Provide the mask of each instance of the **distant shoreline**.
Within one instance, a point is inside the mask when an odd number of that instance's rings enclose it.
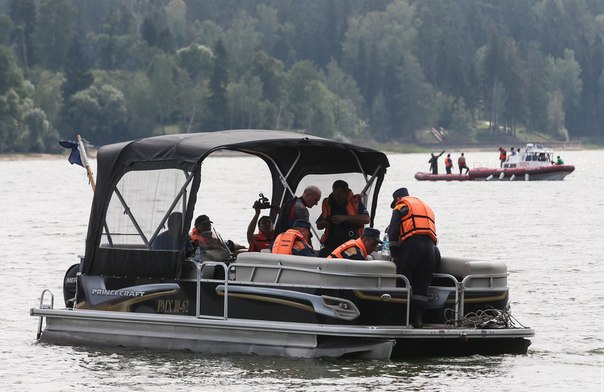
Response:
[[[503,143],[459,143],[435,144],[419,143],[415,144],[395,143],[384,144],[373,141],[370,142],[357,140],[350,143],[353,144],[363,143],[368,147],[388,153],[420,153],[438,151],[468,152],[497,151],[498,147],[502,146],[507,149],[511,147]],[[68,153],[0,153],[0,161],[46,160],[54,160],[67,159]],[[597,144],[586,143],[579,141],[571,141],[567,142],[557,141],[552,141],[548,142],[537,142],[534,144],[541,144],[556,151],[569,151],[602,149],[604,146]],[[96,150],[90,150],[86,152],[91,160],[96,158]],[[229,156],[229,152],[225,151],[219,152],[214,155]],[[523,143],[512,147],[523,147],[527,143]]]

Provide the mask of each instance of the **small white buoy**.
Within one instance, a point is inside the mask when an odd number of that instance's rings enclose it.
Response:
[[[502,172],[499,177],[499,180],[502,180],[505,176],[505,172]]]
[[[525,181],[529,181],[529,174],[527,173],[525,173],[525,178],[524,176]]]
[[[515,178],[516,177],[514,173],[510,178],[510,181],[513,181]]]
[[[486,179],[486,181],[490,181],[493,177],[493,175],[489,175]]]

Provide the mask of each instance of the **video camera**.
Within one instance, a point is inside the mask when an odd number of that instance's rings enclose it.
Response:
[[[259,198],[258,200],[254,202],[253,207],[255,209],[268,209],[272,207],[270,203],[268,198],[263,195],[263,193],[259,193]]]

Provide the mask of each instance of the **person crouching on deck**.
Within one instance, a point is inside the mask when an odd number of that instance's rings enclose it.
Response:
[[[311,225],[310,227],[310,221],[298,219],[294,223],[292,228],[282,233],[277,236],[273,245],[272,253],[279,254],[284,254],[315,257],[315,252],[309,242]]]
[[[379,230],[372,228],[365,228],[361,237],[357,239],[350,240],[336,248],[327,258],[332,259],[338,258],[339,259],[366,260],[368,255],[369,255],[376,249],[377,245],[382,243]]]

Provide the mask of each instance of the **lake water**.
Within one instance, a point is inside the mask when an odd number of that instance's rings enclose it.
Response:
[[[1,390],[32,391],[128,390],[277,391],[377,391],[604,391],[604,151],[562,151],[562,159],[578,168],[562,182],[418,182],[413,173],[428,170],[427,154],[390,154],[390,167],[382,188],[375,227],[383,230],[389,219],[390,194],[402,185],[434,207],[442,255],[473,257],[504,261],[508,266],[513,315],[523,324],[537,330],[527,355],[448,357],[399,361],[319,360],[210,355],[181,352],[160,352],[115,348],[105,349],[40,344],[35,341],[38,319],[29,316],[29,308],[37,306],[42,289],[52,289],[59,305],[62,301],[62,281],[64,273],[83,251],[92,194],[83,168],[69,165],[66,158],[51,160],[0,161],[0,275],[0,362]],[[204,206],[223,235],[245,244],[245,230],[252,214],[251,204],[260,190],[270,194],[267,180],[256,179],[256,171],[267,173],[253,158],[217,157],[207,164],[220,170],[208,187],[228,187],[230,196],[246,206],[237,210],[219,199]],[[497,152],[466,152],[470,168],[475,163],[497,165]]]

